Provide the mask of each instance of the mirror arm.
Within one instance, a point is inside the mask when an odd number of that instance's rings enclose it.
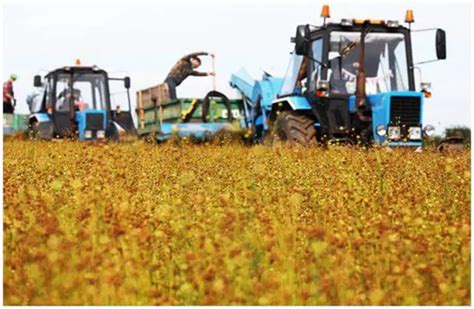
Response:
[[[419,74],[420,78],[420,83],[423,82],[422,73],[422,72],[421,68],[417,67],[418,66],[413,66],[412,68],[413,70],[417,70]]]
[[[438,28],[427,28],[425,29],[417,29],[413,30],[412,28],[411,32],[420,32],[429,31],[438,30]]]
[[[314,62],[318,63],[320,65],[325,68],[328,68],[327,64],[323,63],[318,60],[317,60],[312,57],[307,55],[308,56],[304,56],[306,57]]]
[[[127,96],[128,102],[129,112],[133,111],[132,110],[131,105],[130,93],[130,89],[128,88],[127,88]]]
[[[414,64],[411,68],[412,69],[416,68],[415,66],[417,65],[429,63],[434,62],[440,61],[440,59],[434,59],[432,60],[425,61],[419,62]]]

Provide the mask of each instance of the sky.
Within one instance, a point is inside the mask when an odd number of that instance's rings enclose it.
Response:
[[[11,73],[18,74],[18,79],[14,86],[18,104],[17,113],[27,113],[26,96],[33,91],[33,76],[67,65],[72,65],[78,57],[84,65],[96,65],[108,71],[110,76],[117,77],[130,76],[132,81],[132,106],[135,107],[135,90],[152,86],[163,82],[169,70],[181,56],[196,51],[208,51],[216,54],[217,89],[230,97],[238,97],[238,93],[228,86],[230,75],[244,68],[258,80],[265,71],[277,76],[284,76],[293,46],[290,40],[299,24],[321,24],[320,12],[322,4],[330,4],[331,22],[339,22],[341,18],[367,18],[403,21],[406,9],[414,10],[415,21],[411,29],[438,28],[446,29],[447,43],[447,60],[420,65],[423,81],[432,83],[432,98],[425,101],[424,124],[434,124],[440,134],[445,127],[456,125],[470,126],[471,84],[471,5],[467,3],[445,2],[363,2],[357,3],[283,0],[270,2],[240,1],[113,1],[7,1],[3,2],[3,58],[2,77],[5,81]],[[178,97],[203,97],[212,87],[212,79],[208,77],[190,77],[178,87]],[[434,58],[434,32],[413,33],[415,62]],[[125,106],[122,84],[115,83],[111,91],[121,93],[114,96],[114,100]],[[201,70],[211,71],[211,61],[205,56]]]

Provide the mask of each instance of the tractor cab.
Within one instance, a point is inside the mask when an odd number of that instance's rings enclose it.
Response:
[[[295,49],[279,98],[298,95],[303,96],[311,107],[314,119],[318,125],[319,135],[327,139],[345,139],[353,141],[355,137],[361,140],[400,146],[421,146],[423,131],[428,134],[434,132],[433,127],[429,126],[423,130],[422,115],[424,98],[430,97],[429,83],[421,83],[421,91],[416,90],[414,73],[415,65],[412,58],[411,29],[400,25],[397,21],[344,19],[339,23],[325,23],[321,26],[302,25],[297,27],[296,36],[292,40],[295,44]],[[446,59],[445,31],[437,28],[435,46],[438,59]],[[413,21],[413,12],[408,11],[406,21],[410,26]],[[329,8],[323,8],[322,17],[329,17]]]
[[[50,72],[42,79],[39,75],[35,76],[34,85],[41,88],[36,97],[30,104],[30,134],[42,138],[55,138],[74,137],[83,140],[92,140],[109,138],[114,139],[118,138],[120,130],[133,133],[134,126],[129,127],[128,122],[133,123],[130,111],[121,111],[120,120],[115,110],[113,112],[111,108],[109,84],[109,80],[123,80],[127,93],[131,83],[129,78],[109,78],[107,72],[95,66],[83,66],[79,65],[60,68]]]

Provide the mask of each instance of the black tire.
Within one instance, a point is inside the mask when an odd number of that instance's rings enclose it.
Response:
[[[36,121],[31,121],[27,130],[27,138],[33,140],[38,139],[39,137],[39,127],[38,129],[39,123]]]
[[[288,145],[317,146],[317,132],[314,126],[314,121],[304,115],[296,113],[295,111],[284,111],[279,113],[271,129],[271,142],[280,141]]]

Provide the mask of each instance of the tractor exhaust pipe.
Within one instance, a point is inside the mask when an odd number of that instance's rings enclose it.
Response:
[[[365,39],[367,32],[367,21],[365,21],[363,25],[363,29],[361,33],[360,42],[360,49],[359,62],[357,70],[356,85],[356,106],[358,118],[363,122],[371,122],[371,117],[364,114],[367,110],[366,93],[366,81],[365,58]]]

